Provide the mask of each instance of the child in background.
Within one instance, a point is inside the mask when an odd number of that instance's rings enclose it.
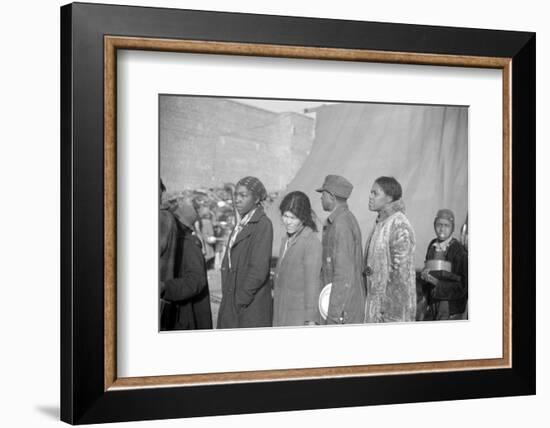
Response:
[[[442,209],[437,212],[434,222],[434,227],[436,238],[432,240],[428,246],[426,257],[426,261],[441,260],[450,262],[450,271],[440,270],[431,272],[427,267],[422,271],[421,277],[428,292],[428,302],[432,320],[451,320],[462,319],[466,308],[468,293],[468,257],[466,249],[457,239],[452,236],[455,224],[454,213],[448,209]]]

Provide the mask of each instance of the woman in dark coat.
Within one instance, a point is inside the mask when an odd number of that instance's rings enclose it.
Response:
[[[235,192],[235,205],[239,218],[230,238],[221,268],[222,280],[222,299],[218,315],[217,328],[238,328],[267,327],[272,325],[272,302],[270,280],[270,265],[273,235],[272,223],[266,215],[261,204],[267,197],[266,189],[256,177],[246,177],[238,181]]]

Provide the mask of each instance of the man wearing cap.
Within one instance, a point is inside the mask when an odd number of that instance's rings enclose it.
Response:
[[[321,188],[315,190],[321,193],[321,200],[323,209],[330,213],[323,227],[322,245],[323,249],[321,278],[324,285],[332,283],[326,324],[334,324],[363,323],[363,318],[366,298],[361,276],[362,258],[362,245],[360,228],[355,217],[348,208],[347,200],[352,192],[353,186],[347,179],[338,175],[327,175]]]
[[[175,251],[173,267],[173,271],[168,272],[161,262],[161,279],[160,286],[161,299],[169,303],[165,309],[161,323],[161,330],[212,329],[212,318],[205,262],[200,241],[194,233],[194,224],[198,219],[197,212],[191,200],[184,199],[179,202],[174,214],[175,223],[172,229],[167,233],[175,234]],[[161,261],[162,255],[163,231],[161,222]]]
[[[426,260],[444,260],[451,263],[451,272],[442,271],[430,272],[426,269],[422,270],[421,277],[425,282],[425,287],[428,291],[428,302],[434,320],[461,319],[466,307],[468,291],[468,259],[467,252],[462,244],[452,236],[454,230],[455,220],[453,212],[448,209],[441,209],[437,212],[434,222],[434,229],[437,237],[431,241],[427,248]]]

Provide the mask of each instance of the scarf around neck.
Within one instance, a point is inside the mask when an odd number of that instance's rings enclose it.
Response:
[[[251,219],[255,212],[256,212],[257,208],[255,208],[250,211],[243,217],[240,220],[235,227],[229,241],[228,248],[227,246],[229,268],[231,268],[231,249],[238,235]]]
[[[453,239],[453,238],[452,234],[449,238],[444,241],[440,242],[436,240],[432,245],[438,253],[439,252],[446,252]]]

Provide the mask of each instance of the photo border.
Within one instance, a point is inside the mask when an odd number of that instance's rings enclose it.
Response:
[[[535,393],[535,338],[534,185],[535,35],[530,33],[361,22],[119,6],[72,4],[61,8],[62,193],[61,394],[61,419],[71,423],[84,423],[240,413],[527,394]],[[503,359],[380,365],[137,378],[116,378],[116,50],[129,49],[194,53],[453,66],[503,69]],[[309,396],[312,391],[327,392],[322,398]],[[513,202],[523,209],[512,212]],[[215,408],[207,404],[213,400],[219,403]]]

